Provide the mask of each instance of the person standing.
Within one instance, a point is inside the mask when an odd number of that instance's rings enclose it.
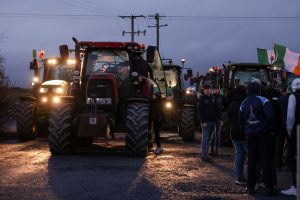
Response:
[[[157,146],[156,150],[153,152],[157,155],[163,153],[164,150],[163,149],[161,146],[160,135],[160,129],[162,124],[165,120],[165,116],[163,110],[163,104],[160,92],[156,92],[153,101],[153,126],[155,137],[156,146]]]
[[[198,102],[197,111],[198,116],[201,123],[202,131],[202,137],[201,148],[202,152],[201,153],[201,157],[202,161],[207,162],[211,161],[210,160],[208,156],[208,152],[209,142],[211,138],[213,132],[215,131],[216,127],[216,123],[218,122],[219,118],[217,106],[216,102],[212,96],[211,93],[211,87],[208,85],[204,85],[203,90],[203,95],[199,98]]]
[[[221,130],[225,117],[224,106],[225,108],[225,98],[224,96],[220,94],[220,89],[216,86],[214,86],[212,93],[213,97],[216,102],[218,111],[219,119],[221,119],[216,122],[216,129],[214,133],[213,134],[211,142],[211,153],[209,153],[213,156],[219,156],[219,151],[221,134]]]
[[[229,123],[230,129],[230,137],[232,141],[234,147],[235,153],[234,163],[235,165],[235,171],[236,179],[235,183],[239,185],[244,185],[246,184],[246,180],[244,174],[244,163],[246,156],[246,137],[244,131],[241,130],[239,126],[238,119],[238,115],[241,103],[247,96],[246,87],[245,87],[241,85],[236,88],[234,88],[232,96],[233,100],[229,105],[227,109],[227,115]]]
[[[247,91],[248,95],[246,99],[241,103],[239,114],[239,125],[241,129],[245,132],[246,136],[248,162],[247,177],[248,177],[246,190],[249,194],[253,194],[256,183],[256,168],[259,158],[261,162],[263,182],[265,183],[268,195],[275,195],[273,173],[273,138],[272,133],[273,133],[276,121],[275,116],[272,105],[268,99],[260,96],[261,90],[261,85],[256,82],[252,82],[248,84]]]
[[[292,184],[293,184],[289,189],[280,191],[282,194],[289,195],[297,196],[297,188],[296,190],[297,184],[296,178],[297,170],[296,158],[297,152],[297,141],[296,143],[297,137],[297,126],[300,125],[300,78],[296,78],[292,83],[292,89],[293,93],[289,96],[288,100],[287,117],[286,124],[288,140],[288,154],[287,156],[288,164],[291,170],[292,176]]]
[[[281,88],[281,96],[277,98],[279,99],[277,100],[280,110],[280,120],[281,120],[279,133],[275,137],[275,155],[276,165],[278,169],[282,169],[281,168],[283,164],[283,155],[284,145],[287,135],[286,125],[287,115],[287,111],[289,95],[288,87],[285,85],[284,84]]]

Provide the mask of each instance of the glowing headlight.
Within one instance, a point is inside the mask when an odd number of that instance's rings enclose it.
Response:
[[[57,62],[57,60],[55,59],[50,59],[46,62],[51,65],[55,65]]]
[[[46,88],[40,88],[39,92],[40,90],[40,93],[45,93],[49,90]]]
[[[44,103],[46,103],[48,101],[47,97],[42,97],[41,101]]]
[[[172,103],[170,102],[166,102],[165,107],[169,109],[172,108]]]
[[[62,94],[64,92],[63,88],[59,87],[52,90],[56,93]]]
[[[53,99],[53,103],[59,103],[60,102],[60,98],[56,96],[54,96]]]
[[[190,90],[186,90],[186,94],[189,95],[191,93]]]

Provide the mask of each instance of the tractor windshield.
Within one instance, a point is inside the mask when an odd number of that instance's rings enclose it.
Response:
[[[65,64],[58,64],[57,66],[53,67],[48,67],[48,70],[46,74],[45,81],[48,80],[63,80],[69,82],[72,80],[74,68],[69,65]]]
[[[263,85],[267,85],[269,81],[268,75],[267,71],[263,69],[258,69],[260,70],[237,70],[234,75],[234,80],[239,80],[239,84],[242,85],[246,85],[252,81],[254,79],[259,79],[262,83]]]
[[[175,91],[180,90],[179,79],[178,71],[177,70],[173,68],[174,69],[165,69],[164,71],[166,79],[167,85],[167,96],[172,96]]]
[[[86,66],[84,74],[88,76],[95,74],[104,73],[112,73],[116,75],[118,79],[123,80],[128,79],[130,71],[129,66],[128,60],[129,60],[127,52],[122,50],[93,50],[88,53],[86,62]]]

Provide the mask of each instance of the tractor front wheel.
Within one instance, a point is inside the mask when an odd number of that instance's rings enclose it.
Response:
[[[72,104],[70,103],[64,103],[53,108],[50,115],[49,122],[49,127],[48,129],[49,133],[48,137],[50,150],[52,154],[68,154],[72,152],[73,150],[74,145],[73,128],[73,122],[74,108]]]
[[[181,136],[183,141],[194,141],[194,132],[195,134],[194,127],[194,109],[189,107],[184,107],[182,110],[181,114],[181,118],[180,127],[178,130],[180,135]]]
[[[127,117],[126,126],[127,130],[125,144],[125,149],[127,154],[133,156],[140,156],[144,157],[147,155],[148,151],[148,137],[149,129],[148,131],[149,125],[149,104],[145,103],[129,103],[127,109]]]
[[[16,104],[16,114],[17,130],[19,138],[23,140],[30,140],[35,138],[38,132],[37,118],[36,103],[32,102],[21,101]]]

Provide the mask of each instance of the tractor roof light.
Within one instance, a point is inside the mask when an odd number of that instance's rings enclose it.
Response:
[[[47,62],[49,65],[56,65],[57,64],[57,60],[55,59],[48,59]]]
[[[74,59],[68,59],[67,62],[68,65],[75,65],[76,64],[76,60]]]
[[[34,77],[33,79],[33,83],[38,83],[39,82],[39,78],[38,77]]]
[[[64,91],[64,89],[60,87],[56,88],[53,90],[55,93],[62,94]]]

